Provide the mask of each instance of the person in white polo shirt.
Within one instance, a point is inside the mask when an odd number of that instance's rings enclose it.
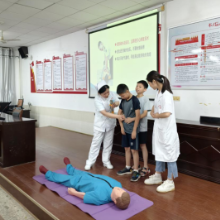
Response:
[[[114,133],[114,129],[116,125],[116,119],[123,121],[125,119],[123,115],[119,115],[115,114],[112,110],[119,105],[119,101],[115,93],[109,91],[109,87],[103,79],[102,81],[97,84],[97,90],[98,92],[95,98],[95,109],[94,130],[94,134],[89,153],[87,161],[86,160],[85,170],[90,170],[92,166],[95,162],[98,156],[100,150],[101,144],[103,141],[103,146],[102,159],[103,165],[109,169],[114,169],[110,161],[110,157],[112,150]]]

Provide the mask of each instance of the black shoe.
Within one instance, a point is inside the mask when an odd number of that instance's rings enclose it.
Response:
[[[133,171],[132,176],[130,180],[131,181],[135,182],[139,180],[140,176],[141,177],[139,172]]]
[[[140,165],[139,164],[138,169],[140,171],[142,169]],[[134,169],[134,166],[131,168],[133,172]]]
[[[132,173],[132,169],[130,167],[128,170],[125,166],[125,168],[117,172],[118,175],[131,174]]]

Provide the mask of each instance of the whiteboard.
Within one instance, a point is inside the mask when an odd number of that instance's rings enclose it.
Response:
[[[216,18],[171,28],[168,31],[168,72],[171,85],[172,89],[220,89],[220,18]]]

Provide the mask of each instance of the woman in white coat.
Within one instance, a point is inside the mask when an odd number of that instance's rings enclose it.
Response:
[[[175,115],[173,96],[169,81],[165,76],[161,75],[155,71],[151,71],[147,76],[148,83],[154,90],[158,90],[155,99],[154,104],[151,111],[151,116],[155,119],[153,131],[152,144],[152,151],[155,156],[156,164],[156,171],[154,175],[149,176],[149,178],[145,180],[145,184],[149,185],[162,184],[156,188],[158,192],[164,193],[175,190],[175,186],[172,178],[178,177],[178,173],[177,166],[176,162],[179,156],[180,152],[180,146],[179,139],[177,131]],[[167,180],[162,183],[161,173],[165,171],[165,163],[167,163],[168,171],[168,175]]]
[[[124,120],[124,116],[115,114],[111,112],[111,108],[115,108],[119,105],[119,101],[117,95],[109,91],[109,87],[104,80],[97,84],[97,89],[98,93],[95,99],[95,109],[94,130],[94,134],[89,153],[87,161],[86,160],[85,170],[90,170],[92,165],[94,164],[98,156],[100,150],[101,144],[103,141],[103,146],[102,159],[103,165],[109,169],[114,169],[110,161],[110,157],[112,150],[114,133],[114,129],[116,125],[116,119],[120,120]]]

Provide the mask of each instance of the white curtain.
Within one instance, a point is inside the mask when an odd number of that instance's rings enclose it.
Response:
[[[15,59],[17,59],[14,54],[14,51],[10,48],[1,48],[0,46],[0,102],[10,101],[13,103],[17,103],[15,90],[16,92],[15,83]]]

